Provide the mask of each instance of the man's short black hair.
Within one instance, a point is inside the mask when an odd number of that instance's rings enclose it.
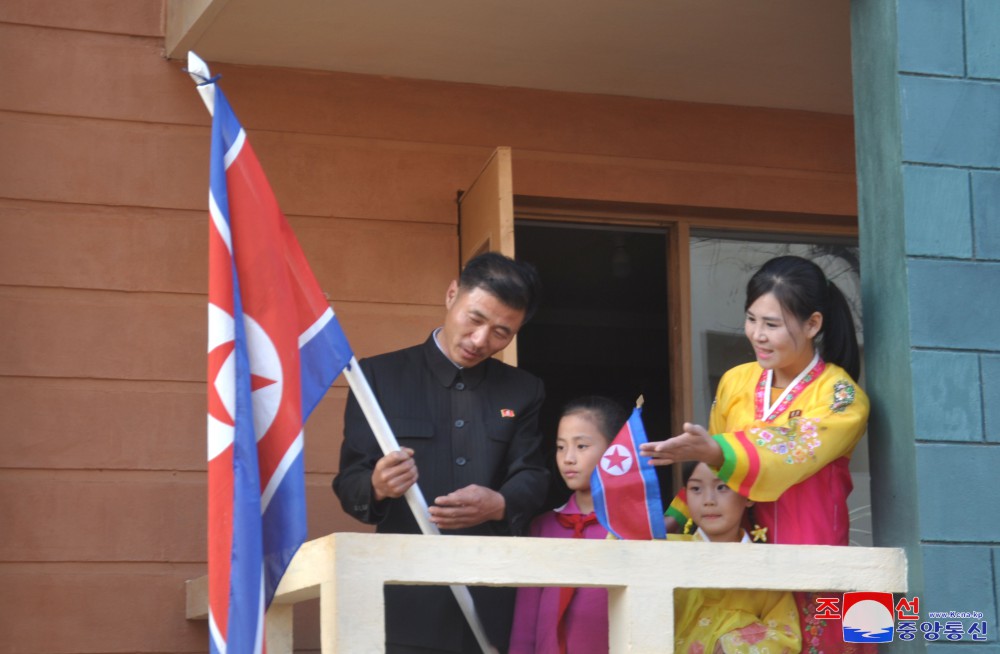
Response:
[[[525,314],[523,323],[527,323],[536,311],[540,300],[541,286],[539,276],[533,265],[512,259],[496,252],[485,252],[468,261],[459,278],[459,285],[462,292],[480,288],[492,294],[504,304],[512,309],[523,310]]]

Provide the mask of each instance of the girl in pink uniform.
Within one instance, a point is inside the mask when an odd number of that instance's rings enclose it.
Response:
[[[536,518],[531,526],[529,535],[535,537],[605,539],[608,533],[596,520],[590,488],[591,475],[605,451],[628,417],[626,410],[616,402],[600,396],[589,396],[572,401],[564,408],[557,432],[556,459],[560,474],[573,494],[565,505]],[[518,590],[510,646],[511,654],[557,653],[564,654],[606,654],[608,650],[608,598],[606,588],[523,587]]]

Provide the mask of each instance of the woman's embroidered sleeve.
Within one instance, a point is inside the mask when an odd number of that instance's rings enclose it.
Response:
[[[816,379],[816,386],[803,393],[778,420],[769,423],[747,416],[746,426],[739,430],[718,433],[713,437],[723,450],[724,463],[719,470],[719,477],[738,493],[755,501],[773,501],[790,487],[808,478],[838,458],[849,455],[865,431],[869,409],[867,397],[845,375]]]

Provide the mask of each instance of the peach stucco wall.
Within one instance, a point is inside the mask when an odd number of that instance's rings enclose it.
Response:
[[[0,393],[4,423],[0,452],[0,652],[204,652],[207,628],[184,620],[183,580],[205,573],[205,476],[206,212],[209,118],[180,63],[163,59],[161,0],[5,0],[0,6],[0,226]],[[469,184],[495,145],[513,146],[515,193],[529,196],[851,216],[856,213],[850,117],[214,64],[324,289],[329,295],[359,356],[416,343],[438,322],[445,287],[457,267],[455,192]],[[342,515],[328,487],[336,466],[346,387],[339,380],[307,425],[310,537],[361,527]],[[302,647],[317,643],[307,611],[298,630]]]

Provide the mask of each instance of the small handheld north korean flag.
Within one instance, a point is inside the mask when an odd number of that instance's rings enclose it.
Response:
[[[641,418],[642,396],[628,420],[605,452],[599,464],[592,473],[591,490],[597,519],[611,534],[620,539],[637,540],[666,539],[666,533],[663,508],[655,469],[646,458],[639,456],[639,445],[648,441]]]

